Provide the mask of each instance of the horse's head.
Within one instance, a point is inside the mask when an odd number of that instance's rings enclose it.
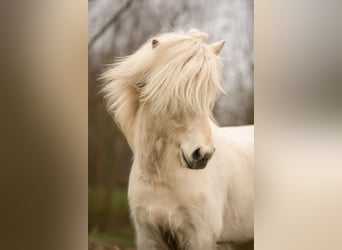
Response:
[[[168,33],[155,37],[147,41],[137,52],[118,63],[117,67],[105,74],[104,78],[112,81],[104,87],[109,110],[113,112],[114,116],[124,132],[131,146],[135,140],[130,139],[137,127],[141,127],[141,121],[135,119],[140,109],[143,113],[142,118],[147,121],[156,121],[148,127],[150,134],[156,133],[155,140],[166,137],[167,144],[173,147],[172,153],[176,156],[181,164],[191,169],[203,169],[214,153],[215,149],[213,145],[210,125],[212,109],[217,98],[222,89],[220,85],[220,74],[221,62],[218,55],[223,47],[224,41],[208,45],[204,43],[209,35],[193,29],[184,34]]]
[[[205,168],[208,162],[214,154],[215,150],[213,143],[210,125],[210,120],[208,115],[201,114],[197,114],[192,116],[184,118],[182,129],[178,134],[177,132],[178,137],[175,139],[180,143],[176,144],[179,146],[178,151],[181,164],[190,169],[201,169]]]

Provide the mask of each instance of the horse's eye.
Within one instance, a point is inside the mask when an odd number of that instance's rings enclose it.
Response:
[[[136,84],[138,89],[143,89],[141,88],[145,87],[146,83],[145,81],[141,81]]]

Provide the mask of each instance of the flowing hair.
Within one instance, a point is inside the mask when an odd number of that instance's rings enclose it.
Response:
[[[167,33],[148,40],[141,48],[131,55],[120,59],[106,70],[101,77],[103,81],[102,92],[104,96],[108,110],[124,132],[129,132],[133,123],[139,106],[146,106],[152,114],[164,117],[170,117],[191,112],[211,114],[213,107],[218,96],[223,90],[220,84],[220,72],[222,67],[222,63],[218,55],[215,54],[210,46],[204,43],[209,35],[193,29],[186,33]]]

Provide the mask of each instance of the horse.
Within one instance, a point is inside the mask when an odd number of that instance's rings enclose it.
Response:
[[[179,249],[202,250],[217,249],[222,246],[232,247],[232,244],[254,239],[253,207],[254,199],[254,158],[254,126],[219,127],[213,118],[213,108],[216,100],[223,90],[220,84],[221,79],[222,63],[219,54],[224,44],[224,40],[209,45],[204,42],[209,38],[207,34],[193,28],[187,32],[175,32],[160,34],[150,39],[131,55],[120,59],[105,70],[101,77],[103,84],[101,88],[107,109],[123,133],[133,153],[133,162],[129,176],[128,197],[131,218],[135,227],[137,248],[141,250],[166,249],[181,250]]]

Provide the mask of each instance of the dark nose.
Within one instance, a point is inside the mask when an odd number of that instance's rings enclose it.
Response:
[[[193,161],[208,160],[211,158],[214,153],[215,149],[212,147],[205,147],[207,148],[201,147],[203,148],[197,148],[191,155]]]
[[[213,155],[215,151],[215,148],[213,147],[200,147],[196,149],[195,149],[191,155],[192,164],[194,168],[199,169],[200,169],[204,168],[207,164],[207,163],[211,158]]]

